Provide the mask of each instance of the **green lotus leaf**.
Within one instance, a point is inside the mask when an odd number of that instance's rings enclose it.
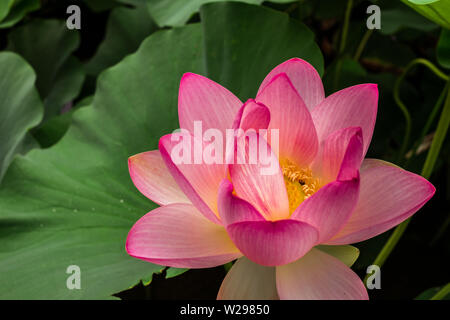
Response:
[[[0,82],[0,90],[1,94],[0,105],[0,182],[15,154],[20,153],[30,149],[29,146],[34,144],[30,136],[26,141],[25,138],[28,130],[39,124],[42,118],[43,112],[42,103],[34,86],[36,77],[34,72],[27,62],[17,55],[9,52],[2,52],[0,55],[0,73],[2,76]]]
[[[430,20],[434,22],[447,29],[450,29],[450,1],[445,0],[429,1],[425,1],[413,0],[415,1],[407,0],[401,0],[401,1],[415,10]]]

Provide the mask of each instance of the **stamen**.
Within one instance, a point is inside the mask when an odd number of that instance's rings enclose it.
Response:
[[[285,182],[286,187],[289,201],[290,213],[294,212],[297,207],[306,199],[315,193],[320,187],[320,179],[314,178],[310,168],[299,168],[289,160],[284,160],[280,162],[280,163]]]

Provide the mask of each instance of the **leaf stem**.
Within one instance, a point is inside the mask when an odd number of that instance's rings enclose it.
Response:
[[[450,292],[450,283],[447,283],[443,288],[438,291],[435,295],[430,298],[430,300],[441,300],[447,296]]]
[[[336,70],[333,81],[333,91],[337,91],[339,82],[340,75],[342,67],[342,55],[345,49],[348,31],[351,13],[352,8],[353,4],[353,0],[348,0],[345,13],[343,27],[341,35],[340,42],[338,50],[338,54],[336,66]]]
[[[362,39],[361,40],[360,44],[359,44],[355,53],[354,58],[355,61],[359,61],[360,58],[368,41],[370,37],[373,33],[375,29],[368,29],[364,34]]]
[[[447,81],[447,82],[442,91],[428,118],[426,123],[422,130],[422,131],[413,148],[412,149],[412,153],[411,157],[408,158],[404,166],[406,168],[408,168],[408,165],[410,161],[417,152],[418,149],[420,145],[429,131],[442,105],[447,93],[447,91],[450,87],[450,81]]]
[[[427,179],[431,176],[433,169],[445,138],[447,133],[450,122],[450,86],[447,90],[447,95],[445,103],[433,140],[422,170],[421,175]]]
[[[342,54],[344,51],[346,43],[349,25],[351,12],[353,4],[353,0],[348,0],[347,4],[344,18],[344,22],[342,32],[339,50],[339,54]]]
[[[402,144],[399,152],[397,158],[397,164],[401,161],[405,153],[408,146],[411,133],[412,124],[411,117],[408,109],[405,105],[400,98],[400,87],[403,82],[406,75],[414,66],[419,65],[424,65],[437,76],[443,80],[448,81],[449,77],[437,68],[434,64],[427,60],[422,58],[417,58],[410,62],[404,70],[400,77],[397,80],[395,84],[393,93],[394,99],[397,105],[400,109],[404,116],[405,120],[405,132]]]

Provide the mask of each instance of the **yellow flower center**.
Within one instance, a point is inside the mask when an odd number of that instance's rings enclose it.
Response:
[[[311,170],[309,167],[305,168],[299,168],[289,160],[282,160],[280,163],[286,187],[288,196],[289,204],[289,211],[291,215],[299,205],[306,199],[315,193],[320,187],[320,181],[318,178],[314,178]]]

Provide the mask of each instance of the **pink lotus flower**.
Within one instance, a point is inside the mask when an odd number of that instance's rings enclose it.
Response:
[[[311,65],[300,59],[291,59],[274,68],[263,81],[255,99],[243,103],[225,88],[201,75],[185,74],[181,81],[179,93],[179,110],[180,127],[194,132],[194,121],[202,121],[203,129],[216,128],[224,132],[229,128],[264,128],[279,129],[279,148],[269,152],[268,157],[277,162],[275,174],[263,175],[260,170],[261,164],[176,164],[170,156],[175,144],[169,135],[163,136],[159,143],[159,149],[132,156],[129,160],[130,175],[137,188],[146,196],[161,206],[145,215],[133,226],[127,238],[126,249],[131,256],[150,262],[167,266],[189,268],[205,268],[217,266],[238,259],[224,279],[218,295],[219,299],[368,299],[368,294],[360,278],[349,268],[358,256],[358,250],[348,244],[359,242],[380,234],[402,222],[422,207],[434,195],[435,187],[423,178],[384,161],[364,158],[371,140],[377,113],[378,90],[376,84],[362,84],[344,89],[325,98],[321,78]],[[265,143],[266,139],[261,136],[258,141]],[[245,139],[238,139],[238,143],[245,143]]]

